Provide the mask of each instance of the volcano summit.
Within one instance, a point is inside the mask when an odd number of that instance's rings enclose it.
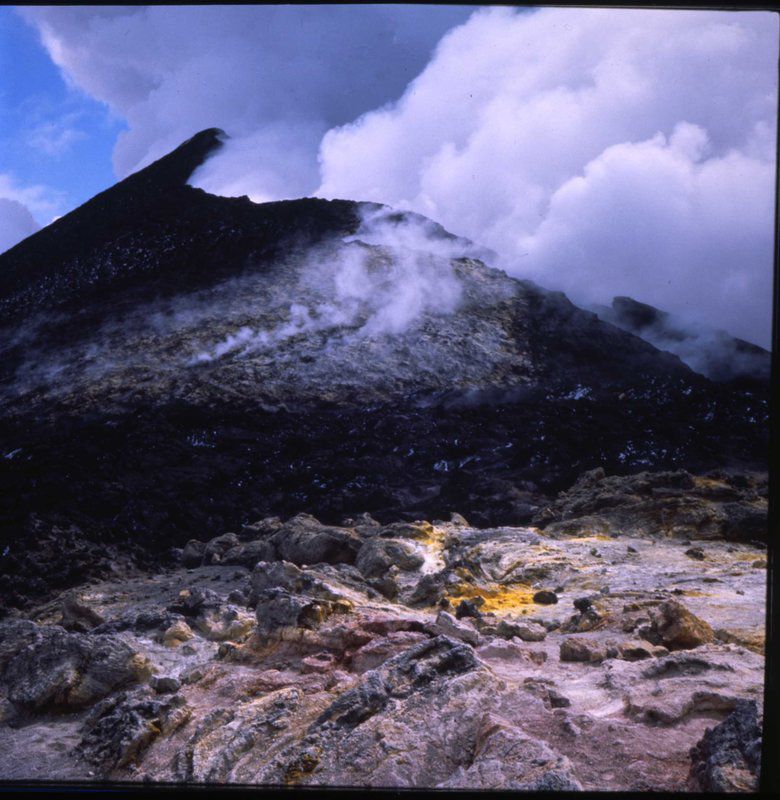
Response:
[[[211,195],[186,183],[225,135],[210,128],[0,256],[0,481],[0,615],[0,777],[105,777],[127,779],[546,789],[744,788],[755,784],[761,672],[768,406],[765,352],[749,351],[764,372],[748,380],[706,359],[713,381],[631,331],[671,334],[663,313],[622,297],[609,323],[555,293],[489,266],[494,255],[424,217],[371,203],[311,198],[262,204]],[[735,729],[740,748],[727,775],[717,771],[718,749]],[[31,747],[52,772],[18,773]],[[628,308],[652,316],[654,326],[636,325],[618,310]],[[568,592],[577,614],[561,620],[554,611]],[[675,735],[657,738],[655,724],[668,725]],[[670,694],[656,699],[659,674]]]
[[[77,526],[87,541],[124,541],[133,550],[161,552],[183,542],[195,530],[222,530],[266,513],[310,512],[331,521],[366,510],[382,518],[442,515],[456,509],[483,524],[527,523],[553,494],[595,466],[620,475],[648,469],[763,468],[767,436],[765,394],[707,381],[675,357],[573,305],[564,297],[486,266],[489,254],[425,218],[366,203],[309,199],[255,205],[246,198],[220,198],[186,185],[190,175],[220,144],[223,133],[210,128],[0,256],[2,347],[3,534],[15,559],[54,527]]]

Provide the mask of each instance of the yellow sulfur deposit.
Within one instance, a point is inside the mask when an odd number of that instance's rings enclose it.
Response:
[[[485,602],[479,609],[486,612],[507,613],[523,613],[533,602],[533,590],[529,587],[524,585],[506,586],[495,584],[484,586],[477,586],[466,583],[460,583],[453,587],[453,591],[447,596],[451,603],[456,606],[461,600],[481,597]]]

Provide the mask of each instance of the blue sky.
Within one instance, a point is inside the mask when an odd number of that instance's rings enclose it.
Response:
[[[311,195],[376,201],[416,211],[494,250],[507,273],[565,292],[577,304],[609,303],[614,295],[627,296],[768,347],[771,327],[777,106],[778,18],[773,13],[654,9],[530,8],[418,5],[300,6],[73,6],[0,8],[0,252],[34,231],[54,218],[156,159],[205,127],[222,127],[232,138],[190,181],[216,195],[246,195],[258,202]]]
[[[126,128],[123,121],[113,116],[104,103],[96,101],[79,89],[68,85],[40,42],[37,32],[10,7],[0,7],[0,171],[23,192],[32,192],[31,187],[42,187],[36,195],[38,199],[27,204],[39,225],[46,225],[53,216],[64,213],[116,182],[111,157],[118,133]]]

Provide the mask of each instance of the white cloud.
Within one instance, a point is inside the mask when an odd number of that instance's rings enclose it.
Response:
[[[445,37],[430,64],[396,103],[328,132],[321,146],[322,195],[376,200],[416,210],[498,251],[508,272],[569,292],[576,301],[608,300],[614,294],[627,294],[768,346],[770,338],[776,97],[777,20],[769,14],[640,10],[546,9],[524,14],[503,8],[484,10]]]
[[[0,173],[0,198],[13,201],[27,209],[40,224],[49,224],[57,213],[62,211],[62,207],[65,197],[64,193],[43,185],[22,186],[14,177],[6,173]]]
[[[320,138],[330,127],[349,121],[365,110],[393,100],[424,66],[441,34],[469,15],[470,9],[456,7],[328,6],[204,6],[183,8],[165,5],[146,7],[25,7],[19,12],[38,29],[42,42],[69,82],[104,103],[128,124],[130,130],[120,135],[113,158],[120,178],[160,157],[202,128],[223,127],[232,137],[203,177],[205,189],[279,199],[312,192],[319,180],[316,156]]]
[[[28,209],[20,202],[6,198],[0,196],[0,253],[4,252],[22,240],[38,230],[38,226]]]
[[[500,253],[508,272],[569,292],[575,301],[606,300],[623,293],[765,345],[769,334],[776,111],[777,20],[767,12],[546,8],[538,10],[484,9],[467,19],[469,10],[454,6],[369,6],[29,7],[20,11],[35,27],[69,83],[102,101],[129,124],[114,152],[115,169],[121,177],[162,155],[200,129],[218,125],[231,135],[230,143],[195,175],[195,183],[212,192],[267,200],[312,194],[384,202],[418,211]]]
[[[59,119],[43,121],[32,126],[26,133],[26,143],[35,150],[47,156],[55,157],[65,155],[76,142],[87,139],[86,133],[77,127],[78,113],[70,113]]]

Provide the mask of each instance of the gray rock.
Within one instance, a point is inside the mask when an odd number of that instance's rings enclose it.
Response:
[[[348,613],[352,607],[348,601],[320,599],[293,594],[280,588],[270,588],[259,597],[256,613],[259,632],[269,634],[281,628],[295,628],[314,629],[334,613]]]
[[[436,573],[423,575],[417,584],[409,599],[408,604],[412,606],[432,605],[436,605],[444,595],[446,590],[447,581],[450,576],[449,570],[443,570]]]
[[[22,646],[16,655],[6,666],[4,680],[8,688],[8,699],[18,711],[34,713],[61,708],[80,708],[88,706],[103,698],[113,691],[146,678],[149,673],[148,662],[119,638],[107,635],[87,635],[67,632],[59,626],[40,627],[33,641]]]
[[[738,700],[734,709],[722,722],[713,728],[708,728],[700,741],[690,750],[691,764],[690,777],[695,789],[707,792],[757,792],[760,770],[762,733],[758,718],[756,701]]]
[[[340,727],[352,728],[385,708],[391,698],[408,696],[410,690],[423,691],[427,685],[434,681],[476,669],[479,663],[471,647],[442,635],[411,647],[405,652],[388,660],[379,668],[366,672],[358,685],[344,693],[325,710],[316,721],[319,726],[331,721]]]
[[[202,565],[206,543],[196,539],[190,539],[185,545],[183,549],[181,559],[184,566],[190,568]]]
[[[234,533],[226,533],[210,540],[205,546],[203,554],[203,563],[208,564],[222,563],[222,557],[231,549],[237,547],[240,543],[238,536]]]
[[[458,640],[463,641],[473,646],[477,646],[480,641],[480,636],[477,630],[473,626],[467,622],[460,621],[446,611],[440,611],[437,616],[433,627],[436,634],[446,635]]]
[[[461,619],[465,617],[469,617],[477,619],[481,616],[480,607],[484,605],[484,599],[480,596],[470,599],[461,600],[457,607],[455,614],[457,619]]]
[[[388,571],[388,574],[368,580],[367,585],[374,589],[387,599],[392,600],[397,598],[399,591],[399,587],[395,575]]]
[[[181,687],[180,681],[173,677],[163,676],[159,677],[155,676],[150,681],[151,688],[158,694],[173,694],[179,691]]]
[[[556,604],[558,601],[558,597],[553,591],[547,590],[540,590],[533,595],[533,601],[538,604]]]
[[[572,662],[598,662],[606,659],[606,650],[598,644],[589,640],[579,637],[568,637],[561,642],[560,649],[560,660]]]
[[[61,626],[69,631],[85,633],[103,624],[106,620],[101,613],[81,598],[77,592],[69,592],[63,597]]]
[[[545,743],[528,735],[507,721],[493,714],[486,714],[479,729],[474,755],[468,767],[461,766],[447,781],[439,784],[437,788],[460,789],[489,789],[495,787],[505,787],[514,791],[527,791],[582,790],[581,786],[574,776],[568,759],[553,750]]]
[[[532,642],[536,642],[544,640],[547,634],[546,628],[539,624],[506,618],[497,623],[496,634],[502,638],[509,639],[516,637],[524,641]]]
[[[355,564],[362,574],[368,578],[379,577],[386,573],[391,566],[396,566],[403,571],[412,571],[418,569],[424,562],[423,557],[408,543],[401,540],[380,538],[372,538],[365,542],[359,550]]]
[[[228,565],[237,565],[251,568],[261,561],[274,561],[278,556],[276,549],[270,541],[266,540],[255,540],[245,543],[241,543],[227,550],[223,555],[220,563]]]
[[[252,593],[258,596],[269,589],[280,588],[290,592],[296,592],[301,590],[304,572],[294,564],[287,561],[275,562],[260,562],[256,564],[250,577],[250,582]]]
[[[130,693],[122,692],[104,700],[91,711],[84,722],[79,750],[82,756],[105,775],[115,768],[125,767],[136,761],[159,735],[168,735],[189,722],[192,712],[183,699],[178,695],[166,700],[150,698],[141,692]]]
[[[299,514],[287,522],[271,539],[280,557],[297,565],[306,565],[324,563],[335,564],[342,563],[353,564],[363,543],[362,539],[352,529],[323,525],[311,515]]]

